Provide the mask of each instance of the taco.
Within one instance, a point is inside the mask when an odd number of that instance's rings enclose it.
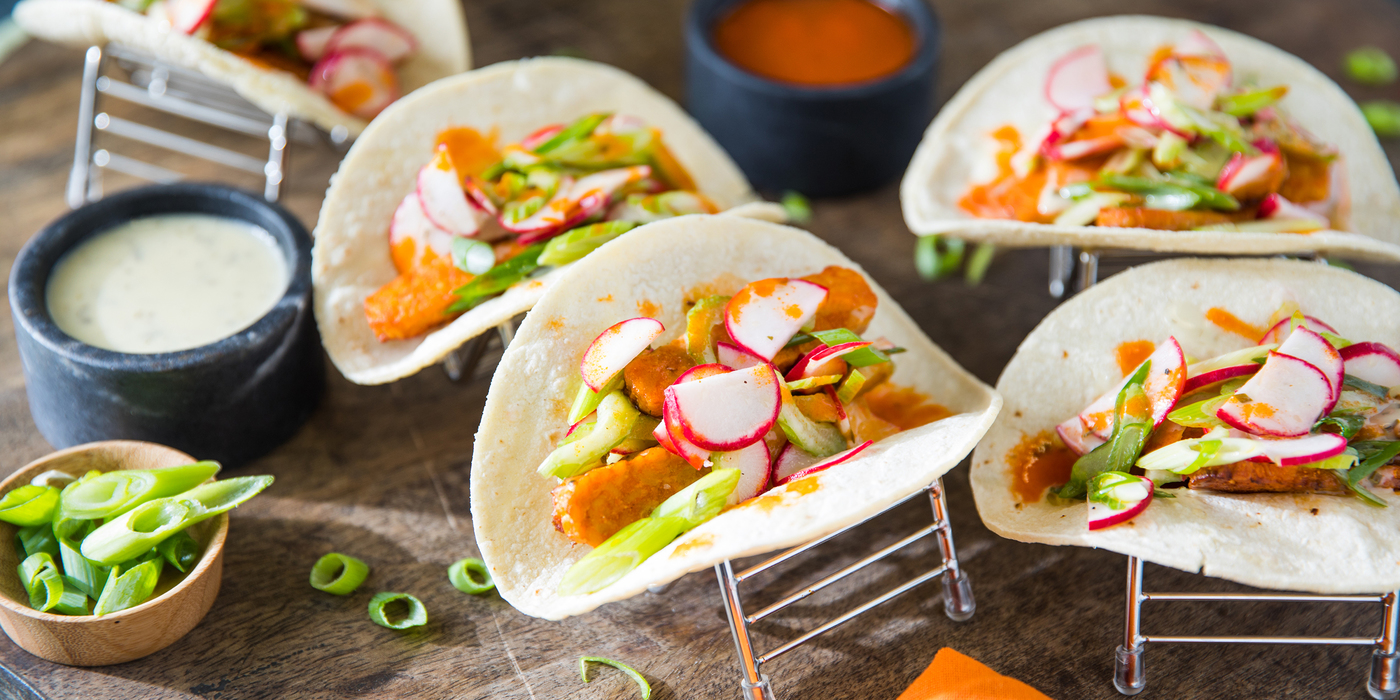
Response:
[[[26,0],[15,6],[14,18],[30,35],[74,46],[104,45],[111,41],[143,52],[175,66],[193,70],[231,87],[238,95],[272,115],[283,111],[328,131],[340,126],[356,137],[374,116],[399,96],[440,78],[468,70],[472,59],[460,3],[452,0]]]
[[[1139,16],[1083,20],[1038,35],[1005,52],[971,79],[940,112],[917,150],[900,188],[906,224],[918,235],[940,234],[1009,246],[1073,245],[1082,247],[1227,254],[1321,253],[1400,261],[1400,188],[1376,137],[1351,99],[1321,72],[1286,52],[1241,34],[1189,21]]]
[[[577,615],[723,561],[809,541],[869,517],[941,477],[968,453],[997,414],[1001,398],[946,356],[857,264],[805,231],[739,217],[691,215],[646,225],[606,245],[564,272],[526,318],[493,377],[472,457],[471,500],[476,539],[502,596],[523,613],[549,619]]]
[[[979,513],[990,529],[1013,540],[1104,548],[1175,568],[1267,588],[1327,593],[1388,591],[1400,586],[1400,458],[1400,354],[1400,293],[1356,273],[1302,261],[1186,259],[1150,264],[1117,275],[1060,306],[1026,338],[998,381],[1007,409],[974,454],[971,479]]]
[[[530,308],[569,263],[640,223],[685,213],[726,211],[782,219],[779,205],[759,203],[735,164],[677,105],[628,73],[601,64],[568,58],[537,58],[494,65],[440,81],[400,101],[380,116],[351,149],[327,191],[316,230],[313,263],[316,313],[323,341],[333,362],[349,380],[367,385],[393,381],[438,361],[462,343]]]

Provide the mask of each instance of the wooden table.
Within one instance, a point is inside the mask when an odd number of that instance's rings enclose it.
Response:
[[[113,667],[80,670],[43,662],[0,638],[0,695],[25,698],[635,698],[631,681],[607,670],[586,687],[578,680],[577,658],[585,653],[625,660],[651,677],[658,699],[738,697],[738,669],[712,573],[684,577],[666,595],[646,595],[558,624],[525,617],[495,596],[462,596],[445,580],[448,563],[475,554],[468,504],[468,465],[488,379],[453,383],[436,367],[389,386],[355,387],[328,367],[329,389],[319,410],[292,441],[242,472],[276,474],[274,488],[234,513],[222,592],[206,621],[174,647],[144,660]],[[1125,557],[1103,552],[1015,543],[993,536],[977,520],[963,466],[946,477],[958,547],[974,582],[979,611],[968,623],[952,624],[942,613],[935,584],[903,597],[766,667],[781,698],[895,698],[943,646],[954,647],[1061,700],[1118,697],[1110,684],[1113,650],[1121,635]],[[1245,31],[1301,56],[1335,76],[1345,51],[1370,42],[1400,56],[1400,5],[1383,0],[1124,1],[1120,0],[939,0],[945,28],[940,97],[945,99],[980,66],[1024,37],[1073,19],[1122,11],[1185,16]],[[886,286],[937,343],[990,384],[1023,338],[1055,304],[1045,292],[1046,251],[1012,251],[999,256],[983,286],[921,282],[910,261],[914,240],[902,224],[895,183],[867,195],[816,203],[812,230],[845,250]],[[682,92],[681,23],[685,0],[475,0],[466,7],[478,65],[536,54],[570,53],[619,65],[677,98]],[[7,268],[29,235],[65,210],[63,193],[72,147],[82,52],[32,42],[0,67],[0,256]],[[1147,650],[1148,697],[1364,698],[1369,648],[1165,646]],[[1181,633],[1375,635],[1379,609],[1342,606],[1178,604],[1168,609],[1146,607],[1148,629]],[[843,610],[841,599],[865,600],[931,564],[937,556],[927,545],[883,562],[757,627],[759,648],[769,649]],[[0,331],[0,468],[7,472],[50,451],[29,417],[7,306]],[[775,577],[766,600],[841,566],[927,522],[926,503],[901,508]],[[327,148],[294,147],[284,201],[310,226],[337,156]],[[331,549],[355,554],[373,567],[363,592],[345,599],[319,594],[305,583],[316,557]],[[426,630],[404,634],[374,626],[365,615],[366,599],[376,590],[409,591],[424,600],[433,618]],[[1234,585],[1149,565],[1149,588],[1240,591]],[[1359,269],[1392,285],[1400,284],[1397,268],[1365,265]],[[1354,91],[1357,98],[1398,97],[1394,87]]]

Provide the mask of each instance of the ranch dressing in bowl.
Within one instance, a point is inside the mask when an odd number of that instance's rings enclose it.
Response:
[[[172,352],[207,345],[244,330],[266,314],[284,294],[289,282],[288,264],[282,250],[268,232],[255,224],[232,218],[200,214],[167,214],[136,219],[95,235],[65,254],[50,273],[46,294],[49,314],[63,332],[86,344],[123,353],[140,354]]]

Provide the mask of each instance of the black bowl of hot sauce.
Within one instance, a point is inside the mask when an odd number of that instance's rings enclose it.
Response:
[[[688,110],[730,154],[756,188],[772,192],[794,190],[815,198],[860,193],[890,182],[902,174],[934,113],[934,90],[940,42],[938,20],[924,0],[694,0],[686,20]]]

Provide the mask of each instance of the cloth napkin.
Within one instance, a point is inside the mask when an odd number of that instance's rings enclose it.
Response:
[[[950,648],[943,648],[937,652],[931,664],[897,700],[1052,700],[1023,682],[997,673],[982,663]]]

